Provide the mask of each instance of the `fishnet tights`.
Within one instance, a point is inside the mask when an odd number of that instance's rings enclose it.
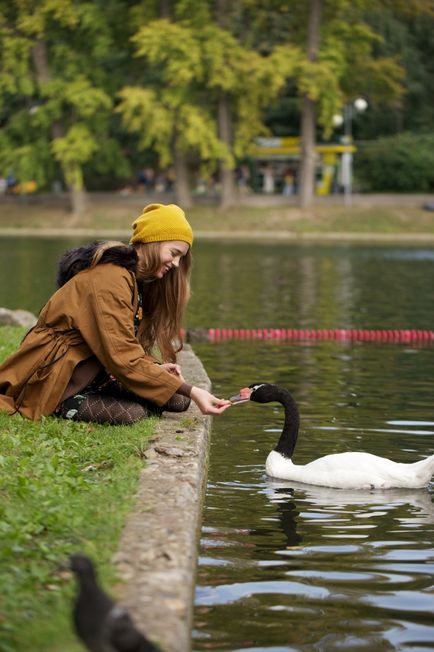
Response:
[[[58,416],[76,421],[94,422],[111,425],[129,425],[153,415],[160,416],[163,411],[178,412],[186,411],[190,404],[190,398],[175,393],[164,406],[160,407],[153,403],[142,398],[127,390],[117,380],[111,380],[99,391],[88,391],[74,396],[61,403],[56,411]]]
[[[187,410],[191,402],[190,398],[177,393],[175,393],[169,400],[161,409],[162,411],[177,412],[182,412]]]
[[[77,421],[94,422],[102,424],[117,425],[129,425],[134,423],[149,416],[149,412],[146,407],[138,403],[124,399],[117,399],[114,397],[106,395],[90,394],[85,396],[79,405],[77,412],[72,419]]]

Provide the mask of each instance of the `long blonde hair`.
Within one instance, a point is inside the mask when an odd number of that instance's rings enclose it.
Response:
[[[191,248],[180,260],[179,268],[172,268],[162,279],[156,279],[155,275],[161,267],[160,252],[160,242],[144,243],[137,242],[132,246],[137,250],[138,258],[136,277],[143,297],[142,316],[138,332],[138,338],[146,352],[150,353],[157,347],[164,362],[175,362],[177,353],[182,349],[181,326],[184,312],[190,297],[190,275],[192,263]]]

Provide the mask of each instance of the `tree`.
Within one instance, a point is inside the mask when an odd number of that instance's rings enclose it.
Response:
[[[233,128],[231,104],[231,99],[226,89],[220,88],[218,93],[217,106],[217,112],[218,134],[223,143],[227,146],[229,152],[233,147]],[[228,207],[235,203],[235,191],[234,176],[232,172],[233,166],[233,161],[230,161],[229,165],[220,160],[220,172],[221,194],[220,206],[223,209]],[[215,9],[217,24],[221,30],[228,30],[230,19],[230,4],[229,0],[217,0]]]
[[[206,87],[211,92],[217,107],[218,133],[232,157],[220,161],[220,175],[222,186],[221,207],[225,208],[235,203],[233,169],[235,161],[243,158],[250,152],[254,138],[269,133],[264,124],[265,108],[277,98],[287,79],[295,69],[297,61],[297,52],[289,45],[280,45],[263,54],[245,46],[227,29],[229,4],[226,0],[222,0],[217,6],[217,25],[210,25],[201,29],[200,34],[203,44],[206,75]]]
[[[315,132],[316,126],[315,101],[307,91],[302,98],[303,106],[302,112],[301,131],[302,153],[300,175],[300,204],[301,208],[305,208],[310,205],[314,192],[315,166]],[[321,0],[311,0],[309,18],[307,48],[307,55],[309,62],[316,62],[318,54],[320,37],[319,33],[321,8]]]
[[[201,161],[210,162],[225,156],[227,152],[217,136],[215,123],[210,109],[200,102],[201,84],[204,74],[200,48],[193,30],[187,25],[173,23],[166,19],[160,19],[140,28],[132,39],[136,49],[135,56],[146,58],[153,75],[153,82],[148,82],[146,88],[139,86],[126,86],[119,92],[120,102],[116,110],[121,114],[123,124],[127,130],[139,134],[138,145],[142,148],[153,147],[158,154],[160,163],[163,167],[173,163],[175,168],[175,184],[177,201],[187,208],[192,203],[188,180],[188,159],[197,155]]]
[[[357,6],[346,0],[342,0],[338,3],[328,3],[324,1],[324,18],[322,24],[323,38],[319,39],[321,0],[311,0],[309,17],[307,62],[301,66],[297,82],[298,88],[304,98],[302,117],[302,148],[300,206],[307,209],[313,201],[315,167],[313,163],[315,124],[315,112],[318,111],[318,122],[327,138],[331,132],[333,115],[345,104],[361,94],[369,98],[372,103],[381,100],[391,103],[399,101],[404,91],[402,83],[404,70],[394,58],[375,57],[374,44],[380,38],[368,25],[364,19],[363,10],[369,4],[369,0],[360,0]]]
[[[120,93],[121,100],[116,110],[121,113],[123,124],[127,129],[139,135],[139,143],[142,148],[154,147],[163,166],[174,160],[176,171],[176,191],[178,200],[184,204],[192,202],[188,190],[187,161],[198,157],[208,172],[219,166],[223,183],[222,192],[222,204],[228,207],[234,200],[232,172],[236,159],[245,156],[251,147],[254,137],[264,133],[263,114],[268,103],[277,96],[294,64],[293,50],[282,45],[265,57],[242,46],[232,34],[212,20],[205,1],[195,5],[196,11],[192,12],[188,0],[178,3],[177,23],[160,18],[141,27],[133,38],[137,57],[144,57],[147,63],[146,86],[127,86]]]
[[[9,3],[2,1],[2,16],[0,20],[1,70],[0,97],[3,105],[0,161],[3,169],[11,169],[22,182],[33,178],[41,185],[45,185],[55,178],[58,163],[70,195],[73,214],[78,215],[84,211],[85,190],[82,167],[106,148],[119,154],[114,160],[118,171],[127,171],[127,166],[115,139],[111,138],[109,124],[112,102],[108,88],[108,72],[105,66],[105,58],[110,56],[111,41],[107,15],[101,3],[77,3],[72,0],[41,0],[15,0]]]
[[[366,20],[371,27],[382,39],[375,44],[376,55],[398,59],[405,70],[405,77],[403,81],[405,92],[400,102],[390,105],[380,101],[374,104],[369,112],[364,115],[364,119],[355,125],[355,133],[363,140],[395,134],[403,131],[432,132],[434,128],[434,115],[431,107],[434,102],[434,43],[432,37],[434,26],[434,14],[427,13],[429,6],[434,7],[434,3],[424,3],[424,12],[411,7],[411,3],[400,4],[398,14],[394,6],[381,5],[370,9],[366,16]]]

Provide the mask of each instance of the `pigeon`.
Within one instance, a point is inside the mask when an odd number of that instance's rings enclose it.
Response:
[[[144,637],[135,627],[131,618],[127,611],[112,600],[98,585],[95,568],[91,560],[83,554],[73,554],[69,560],[69,567],[75,574],[78,584],[78,591],[73,610],[73,621],[76,633],[89,652],[161,652],[161,650]]]

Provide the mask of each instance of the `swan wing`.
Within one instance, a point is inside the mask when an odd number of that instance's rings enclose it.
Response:
[[[387,488],[398,487],[417,488],[425,486],[429,481],[434,471],[434,456],[425,460],[411,464],[398,463],[388,459],[368,453],[360,452],[349,452],[327,455],[304,465],[296,465],[276,451],[272,451],[267,458],[266,469],[267,473],[273,477],[307,483],[308,484],[347,489],[368,488]]]

